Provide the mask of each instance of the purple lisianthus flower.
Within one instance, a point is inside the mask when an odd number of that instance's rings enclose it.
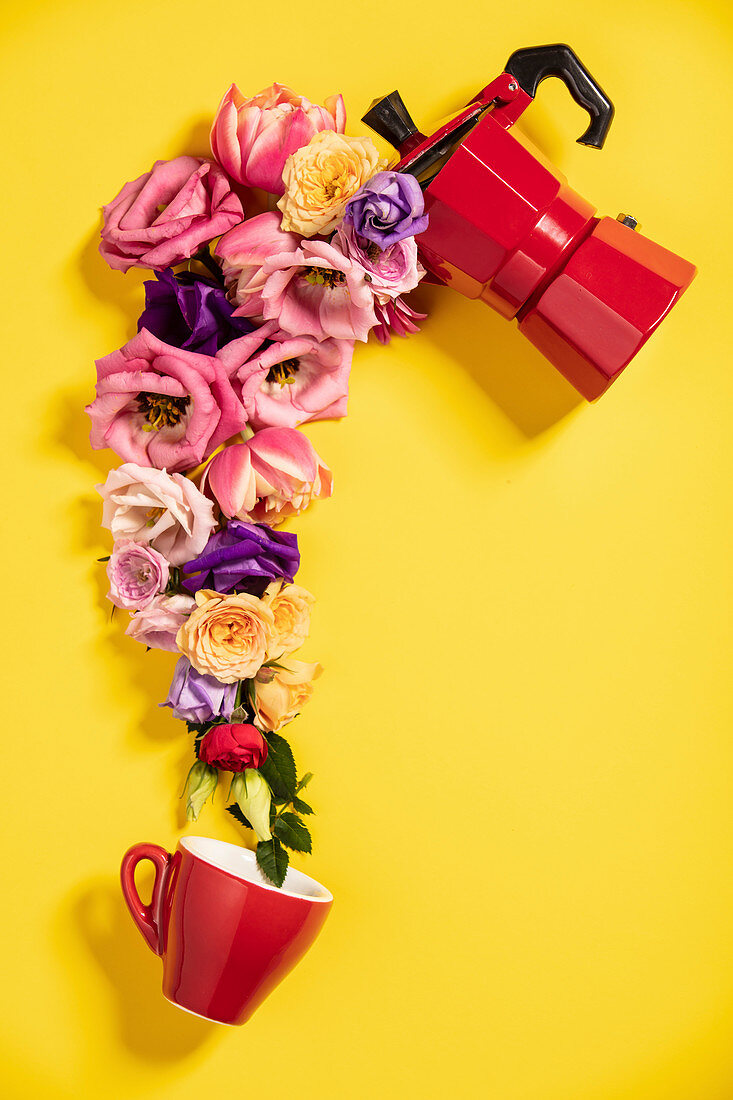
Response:
[[[145,281],[146,306],[138,322],[138,331],[145,328],[167,344],[214,357],[219,349],[237,338],[252,331],[254,326],[246,318],[234,316],[224,288],[205,276],[184,274],[178,278],[169,268],[155,273],[157,281]]]
[[[238,683],[226,684],[220,682],[213,676],[201,674],[195,670],[186,657],[182,656],[177,662],[167,698],[161,705],[170,707],[176,717],[184,721],[199,724],[209,722],[218,717],[230,718],[235,707]]]
[[[281,578],[292,582],[301,562],[295,534],[276,531],[263,524],[255,524],[231,519],[226,527],[211,535],[202,553],[182,567],[182,584],[192,594],[205,587],[220,593],[247,592],[260,597],[271,580]]]
[[[402,239],[422,233],[428,226],[428,217],[424,212],[423,194],[417,179],[408,173],[388,172],[379,172],[363,186],[346,206],[344,222],[352,225],[358,234],[384,249]]]

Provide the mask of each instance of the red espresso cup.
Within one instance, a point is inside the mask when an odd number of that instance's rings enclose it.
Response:
[[[163,959],[163,995],[179,1008],[210,1020],[231,1025],[244,1023],[308,950],[325,922],[333,901],[331,893],[310,877],[290,867],[280,890],[267,882],[259,869],[254,853],[242,847],[208,838],[183,837],[173,855],[155,844],[135,844],[124,856],[121,867],[122,892],[132,916],[149,947]],[[141,902],[134,878],[136,865],[146,858],[155,865],[155,878],[150,905]]]

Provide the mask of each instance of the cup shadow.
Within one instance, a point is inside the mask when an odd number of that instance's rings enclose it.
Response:
[[[161,961],[145,945],[128,914],[116,882],[102,877],[80,888],[70,899],[69,908],[74,927],[108,983],[116,1014],[121,1041],[130,1052],[143,1061],[159,1063],[179,1061],[192,1054],[212,1038],[217,1029],[214,1023],[185,1013],[167,1001],[160,991]]]

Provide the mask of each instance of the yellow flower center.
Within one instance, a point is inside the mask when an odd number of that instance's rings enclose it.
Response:
[[[273,365],[268,372],[265,380],[269,383],[278,383],[281,385],[290,385],[294,383],[296,374],[299,368],[299,362],[298,358],[291,358]]]
[[[190,404],[191,400],[190,396],[177,397],[147,392],[143,392],[138,395],[137,401],[139,410],[148,422],[142,426],[144,431],[158,431],[165,427],[172,427],[178,424],[183,414]]]

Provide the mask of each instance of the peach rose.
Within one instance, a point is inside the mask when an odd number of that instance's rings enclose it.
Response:
[[[285,191],[277,205],[282,212],[281,230],[297,232],[305,237],[330,233],[340,221],[348,202],[374,174],[386,166],[387,161],[381,161],[377,149],[369,137],[351,137],[328,130],[317,132],[307,145],[290,154],[283,170]]]
[[[275,638],[267,654],[268,660],[275,659],[290,654],[301,646],[308,636],[310,625],[311,609],[315,602],[315,597],[306,589],[296,584],[284,584],[281,580],[270,583],[262,598],[264,602],[268,603],[274,615],[275,627]]]
[[[222,683],[231,683],[253,677],[261,667],[275,636],[275,621],[273,612],[268,604],[256,597],[246,593],[225,595],[203,588],[195,596],[197,607],[177,632],[176,645],[200,674],[213,676]]]
[[[297,715],[313,693],[313,682],[323,672],[322,667],[318,662],[308,663],[291,659],[287,668],[277,669],[261,669],[255,680],[256,709],[260,726],[266,731],[275,732]]]

